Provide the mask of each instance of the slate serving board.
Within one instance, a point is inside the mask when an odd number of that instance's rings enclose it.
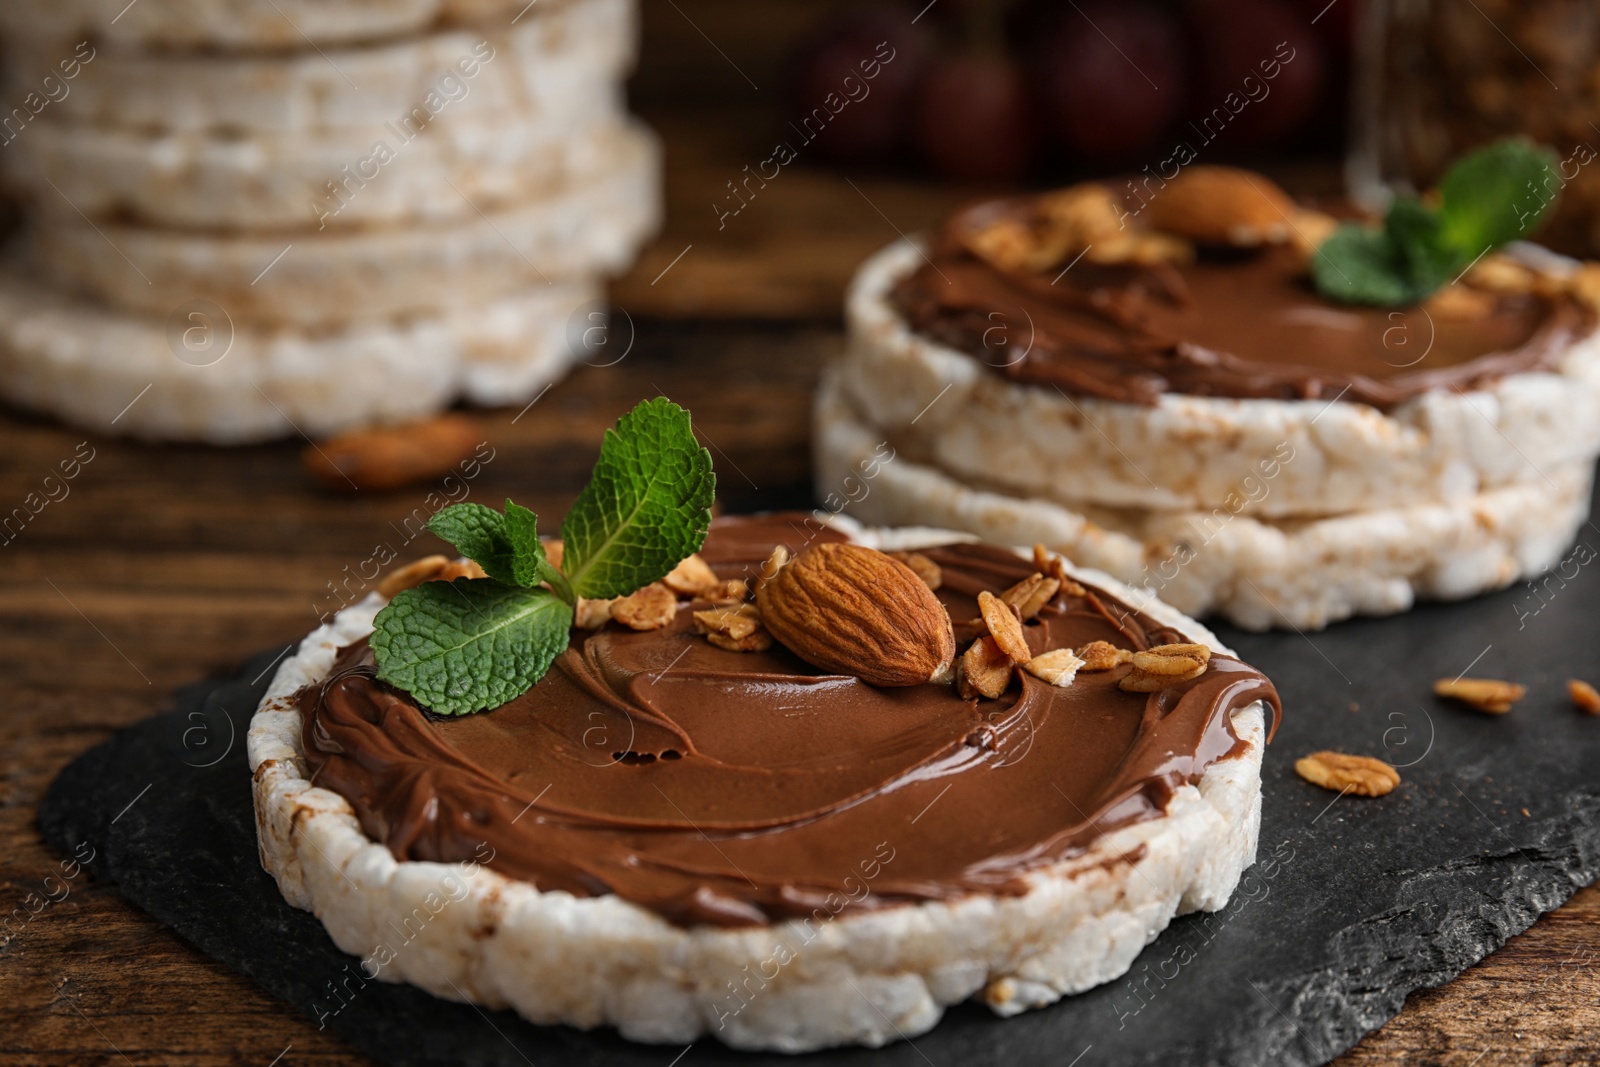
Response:
[[[90,870],[197,947],[245,974],[386,1065],[450,1064],[663,1067],[713,1064],[864,1067],[1318,1064],[1333,1058],[1398,1011],[1407,992],[1452,978],[1600,875],[1600,720],[1576,713],[1564,693],[1569,675],[1600,682],[1594,620],[1600,607],[1599,531],[1588,526],[1567,562],[1534,593],[1529,585],[1460,605],[1426,605],[1402,617],[1344,623],[1320,634],[1220,634],[1280,685],[1287,717],[1266,758],[1260,856],[1223,912],[1180,918],[1138,958],[1126,979],[1005,1022],[970,1004],[958,1007],[931,1033],[878,1050],[850,1049],[803,1057],[736,1053],[708,1038],[684,1048],[632,1045],[612,1033],[533,1027],[512,1014],[446,1002],[407,987],[360,981],[355,959],[338,951],[312,916],[288,907],[258,863],[244,733],[281,648],[252,659],[235,679],[196,685],[176,694],[176,710],[125,730],[66,768],[52,785],[38,816],[46,837],[66,854],[85,841],[97,851]],[[1402,767],[1403,784],[1386,799],[1339,798],[1297,779],[1292,760],[1321,747],[1375,755]],[[1531,693],[1508,717],[1489,716],[1433,699],[1430,682],[1469,673],[1522,681]]]

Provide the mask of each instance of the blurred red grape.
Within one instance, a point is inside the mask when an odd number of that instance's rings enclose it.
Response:
[[[1200,50],[1200,71],[1193,100],[1199,116],[1212,116],[1216,119],[1207,130],[1224,127],[1221,143],[1232,149],[1260,148],[1280,143],[1297,133],[1316,110],[1324,92],[1326,65],[1322,47],[1302,10],[1278,0],[1195,0],[1188,7],[1189,21]]]
[[[917,88],[931,52],[928,34],[910,21],[917,13],[907,5],[876,4],[865,6],[824,27],[795,51],[790,61],[784,104],[789,118],[802,132],[799,137],[816,136],[805,148],[825,160],[857,164],[881,164],[898,157],[907,147]],[[849,101],[834,114],[827,101],[832,93],[834,108],[840,100]]]
[[[1047,129],[1075,154],[1095,162],[1122,161],[1158,146],[1161,137],[1181,111],[1185,95],[1184,51],[1176,21],[1164,10],[1145,2],[1114,3],[1109,0],[1095,0],[1067,8],[1055,7],[1053,18],[1033,13],[1023,24],[1039,28],[1040,37],[1030,49],[1032,74]]]
[[[940,175],[957,181],[998,182],[1013,180],[1028,171],[1034,157],[1036,134],[1025,80],[1017,65],[998,53],[973,51],[944,56],[932,63],[924,79],[915,120],[916,139],[926,159]]]

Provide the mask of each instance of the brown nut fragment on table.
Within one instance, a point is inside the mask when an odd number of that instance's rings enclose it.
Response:
[[[1025,670],[1053,686],[1064,687],[1071,685],[1075,678],[1077,671],[1083,667],[1083,662],[1071,649],[1058,649],[1039,654],[1023,666]]]
[[[642,631],[659,629],[671,623],[676,617],[678,603],[676,595],[664,585],[658,582],[646,586],[632,594],[617,599],[611,603],[611,618],[632,629]]]
[[[759,612],[753,604],[740,605],[695,611],[693,617],[697,631],[705,635],[710,643],[717,647],[736,652],[763,651],[772,646],[771,635],[762,624]]]
[[[1119,688],[1129,692],[1154,692],[1196,677],[1205,672],[1210,656],[1210,647],[1189,642],[1156,646],[1148,650],[1133,652],[1130,659],[1134,669],[1119,680]]]
[[[1600,692],[1592,685],[1585,681],[1577,679],[1569,679],[1567,683],[1567,689],[1569,697],[1575,706],[1588,715],[1600,715]]]
[[[953,628],[944,606],[909,567],[880,551],[849,543],[826,543],[813,545],[785,564],[781,563],[758,583],[755,593],[762,620],[773,636],[803,660],[821,669],[855,676],[870,684],[889,687],[906,686],[947,678],[956,654]]]
[[[1323,788],[1343,793],[1347,792],[1362,796],[1375,797],[1389,793],[1401,781],[1398,772],[1390,765],[1374,758],[1327,751],[1320,751],[1301,758],[1294,763],[1295,771],[1304,779]]]
[[[542,539],[541,542],[547,562],[555,569],[560,570],[564,557],[564,542],[560,539]]]
[[[996,699],[1003,694],[1010,682],[1015,665],[1012,659],[990,635],[976,639],[962,657],[957,668],[957,687],[961,698],[969,700],[980,697]]]
[[[325,487],[346,491],[391,489],[449,474],[483,442],[482,432],[474,421],[461,415],[448,414],[407,424],[354,431],[306,447],[302,452],[302,463],[313,478]]]
[[[574,625],[581,629],[592,630],[602,628],[612,617],[612,607],[617,598],[595,599],[579,597],[576,602],[574,616]]]
[[[392,599],[400,592],[435,579],[450,562],[445,555],[430,555],[414,561],[390,572],[376,587],[378,593],[388,599]]]
[[[720,585],[720,581],[710,567],[699,554],[695,553],[682,560],[660,581],[675,593],[687,596],[702,595],[706,592]]]
[[[983,590],[978,595],[978,604],[984,623],[1000,648],[1018,665],[1028,662],[1032,657],[1021,622],[1014,608],[993,594]]]
[[[1033,619],[1051,602],[1061,587],[1060,580],[1036,573],[1010,587],[1000,594],[1000,599],[1016,609],[1024,620]]]
[[[1093,641],[1076,650],[1076,654],[1082,661],[1081,670],[1092,672],[1106,671],[1131,661],[1133,654],[1131,650],[1118,648],[1105,641]]]
[[[1494,714],[1503,714],[1509,711],[1514,703],[1522,698],[1526,693],[1525,687],[1519,684],[1493,679],[1458,678],[1454,679],[1439,679],[1432,685],[1435,696],[1456,700],[1482,711]]]
[[[1263,175],[1232,167],[1201,165],[1189,167],[1159,190],[1149,204],[1150,224],[1156,229],[1204,244],[1246,247],[1283,243],[1291,237],[1290,220],[1298,207],[1278,185]]]
[[[888,553],[893,558],[905,564],[932,590],[938,590],[942,584],[942,568],[925,554],[913,551],[897,551]]]

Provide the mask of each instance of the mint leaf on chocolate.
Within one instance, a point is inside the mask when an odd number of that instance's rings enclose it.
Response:
[[[715,483],[709,452],[694,439],[688,412],[663,397],[643,402],[607,432],[593,474],[561,526],[564,545],[563,571],[577,596],[603,598],[625,595],[666,575],[677,563],[702,547],[708,527]]]
[[[460,715],[500,706],[530,688],[567,646],[573,608],[550,591],[518,588],[493,579],[460,579],[450,582],[430,582],[399,593],[377,616],[370,642],[378,664],[378,678],[412,694],[422,704],[439,715]]]
[[[428,521],[427,528],[435,535],[448,542],[465,557],[479,564],[489,576],[509,585],[523,584],[516,581],[513,568],[515,552],[507,529],[505,516],[482,504],[464,503],[443,508]]]
[[[1312,261],[1313,281],[1320,294],[1343,303],[1397,306],[1417,303],[1454,279],[1487,251],[1532,232],[1549,214],[1560,186],[1554,154],[1525,140],[1515,139],[1495,143],[1455,162],[1440,182],[1436,207],[1414,197],[1398,197],[1391,206],[1382,229],[1348,222],[1322,243]]]
[[[715,485],[709,453],[694,439],[688,412],[662,397],[641,403],[606,434],[595,470],[563,525],[565,573],[551,565],[538,538],[536,513],[507,499],[503,513],[481,504],[459,504],[440,510],[427,527],[481,567],[489,577],[428,582],[397,594],[376,616],[371,643],[381,680],[409,692],[436,714],[459,715],[499,706],[535,685],[568,643],[578,597],[622,597],[662,578],[704,543]]]

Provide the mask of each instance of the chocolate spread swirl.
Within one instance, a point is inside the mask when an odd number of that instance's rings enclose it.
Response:
[[[1080,852],[1109,829],[1161,815],[1176,787],[1197,781],[1209,765],[1242,752],[1230,713],[1259,699],[1281,712],[1272,683],[1239,660],[1215,655],[1203,676],[1154,694],[1123,693],[1116,682],[1129,668],[1080,675],[1071,687],[1055,688],[1026,673],[1000,701],[963,701],[949,684],[886,689],[815,670],[778,645],[763,653],[724,652],[694,633],[687,603],[673,626],[641,634],[610,625],[596,632],[579,631],[547,676],[522,696],[492,711],[456,719],[434,717],[401,692],[377,680],[365,640],[342,650],[327,680],[300,691],[304,744],[314,783],[347,797],[366,832],[402,859],[457,862],[492,851],[489,867],[540,887],[586,897],[614,893],[680,924],[751,925],[810,914],[955,898],[967,893],[1022,893],[1026,871]],[[1131,649],[1185,639],[1102,592],[1059,597],[1026,632],[1035,652],[1103,639]],[[924,550],[943,568],[942,599],[963,648],[973,638],[979,590],[999,591],[1032,573],[1031,564],[1004,549],[975,544]],[[702,554],[722,578],[749,575],[777,542],[794,548],[839,535],[800,516],[718,520]]]
[[[1574,341],[1594,329],[1593,318],[1569,297],[1497,295],[1483,314],[1464,316],[1410,309],[1355,307],[1326,301],[1311,288],[1301,253],[1283,245],[1255,251],[1201,249],[1196,263],[1145,267],[1078,262],[1058,274],[1002,270],[974,256],[963,244],[964,234],[1003,215],[1031,218],[1034,200],[1022,198],[978,204],[952,217],[938,233],[926,262],[894,286],[890,300],[915,332],[978,358],[1007,379],[1060,388],[1065,393],[1150,405],[1166,393],[1239,398],[1342,399],[1388,410],[1434,389],[1471,389],[1513,374],[1549,368]]]

